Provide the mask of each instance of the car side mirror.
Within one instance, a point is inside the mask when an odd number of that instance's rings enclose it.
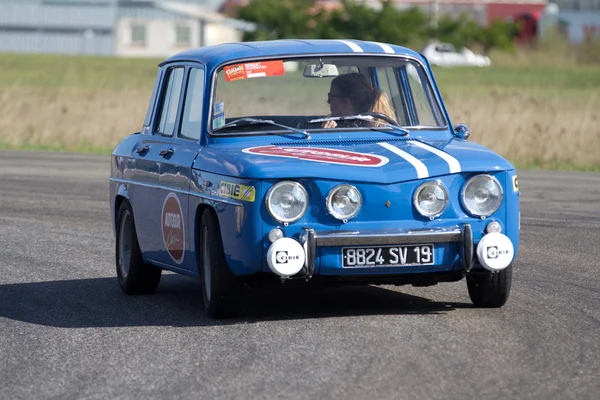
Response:
[[[469,138],[470,134],[469,128],[464,124],[460,123],[454,127],[454,135],[458,137],[466,140]]]

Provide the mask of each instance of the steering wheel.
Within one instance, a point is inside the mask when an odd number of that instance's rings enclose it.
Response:
[[[396,121],[392,118],[384,114],[376,112],[368,112],[370,113],[365,113],[365,114],[382,120],[392,125],[398,125],[398,122]]]

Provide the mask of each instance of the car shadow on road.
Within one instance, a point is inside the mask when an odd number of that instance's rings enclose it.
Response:
[[[158,291],[153,295],[129,296],[122,293],[115,278],[102,278],[10,284],[0,285],[0,317],[36,324],[64,328],[152,326],[197,326],[224,325],[279,320],[371,315],[436,314],[473,306],[466,303],[438,302],[388,289],[384,287],[364,286],[317,288],[310,287],[270,286],[245,291],[241,318],[215,321],[207,318],[204,313],[199,281],[178,275],[169,274],[163,276]]]

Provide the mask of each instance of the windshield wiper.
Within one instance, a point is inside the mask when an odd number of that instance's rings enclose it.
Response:
[[[229,128],[234,127],[247,125],[262,124],[266,124],[281,127],[293,132],[303,135],[305,139],[310,139],[311,137],[309,133],[303,130],[294,128],[289,126],[277,123],[272,120],[268,120],[252,118],[241,118],[230,122],[218,128],[213,130],[213,133]]]
[[[409,134],[408,130],[400,126],[376,120],[381,117],[370,115],[362,115],[358,114],[360,115],[345,116],[327,117],[315,119],[308,121],[308,123],[319,123],[329,121],[339,121],[354,120],[358,120],[377,123],[384,127],[390,128],[397,132],[401,133],[401,136],[405,136]],[[374,128],[373,126],[368,128]]]

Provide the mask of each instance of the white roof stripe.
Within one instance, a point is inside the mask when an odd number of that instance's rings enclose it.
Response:
[[[341,42],[347,45],[355,52],[363,52],[363,49],[357,44],[353,42],[346,40],[338,40],[336,41]]]
[[[427,150],[435,154],[445,160],[448,164],[450,169],[450,173],[457,173],[461,172],[461,168],[460,163],[457,159],[445,152],[437,148],[427,144],[421,142],[415,141],[411,141],[410,144],[414,145]]]
[[[388,143],[384,142],[379,142],[378,144],[406,160],[416,168],[418,179],[429,177],[429,173],[427,167],[419,160],[413,156],[406,152]]]
[[[381,47],[384,51],[386,53],[394,54],[395,52],[392,48],[392,47],[387,44],[383,43],[375,42],[369,42],[375,44]]]

